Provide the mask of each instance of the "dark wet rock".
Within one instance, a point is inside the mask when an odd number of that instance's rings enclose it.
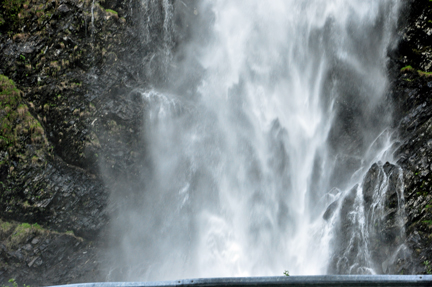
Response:
[[[351,211],[357,194],[358,185],[355,185],[343,198],[341,208],[341,212],[342,218],[347,218],[347,213]]]
[[[0,280],[5,282],[11,278],[15,278],[16,282],[32,282],[33,285],[44,285],[59,284],[62,282],[69,282],[82,279],[89,281],[94,278],[101,278],[96,269],[99,264],[96,257],[96,251],[93,245],[79,237],[75,236],[72,232],[62,233],[50,230],[47,230],[35,225],[32,226],[11,221],[12,222],[1,222],[3,227],[8,224],[14,229],[13,233],[7,236],[0,236],[0,276]],[[40,276],[31,276],[32,273],[36,273]]]
[[[379,185],[382,184],[383,178],[383,176],[377,163],[374,163],[369,170],[366,175],[363,182],[363,195],[365,203],[365,207],[368,211],[373,200],[373,197],[376,192],[376,188],[379,188]]]
[[[402,242],[405,238],[404,227],[403,191],[402,174],[401,168],[389,163],[383,164],[379,162],[372,165],[364,178],[361,188],[355,187],[343,198],[339,215],[336,221],[336,233],[333,245],[336,251],[329,266],[329,272],[339,274],[369,274],[369,270],[362,267],[367,261],[376,272],[381,273],[391,274],[396,272],[395,262],[409,262],[410,252]],[[362,196],[357,196],[357,189],[362,191]],[[360,265],[353,265],[354,261]],[[356,227],[360,225],[360,230]]]
[[[323,215],[323,219],[326,220],[328,220],[331,216],[332,218],[332,216],[336,210],[338,206],[338,201],[335,201],[329,205]]]
[[[62,4],[58,7],[58,11],[62,13],[66,13],[70,11],[70,10],[66,4]]]
[[[384,213],[389,214],[391,213],[404,203],[403,192],[404,187],[403,186],[402,177],[402,173],[400,169],[394,165],[387,162],[383,167],[385,173],[386,173],[388,180],[388,186],[387,190],[385,194],[385,202]]]
[[[341,205],[337,219],[336,228],[339,236],[336,237],[332,243],[333,250],[335,250],[334,254],[330,260],[328,271],[331,274],[349,274],[350,260],[358,251],[358,242],[354,242],[349,240],[353,232],[357,232],[352,223],[353,217],[348,215],[353,209],[355,200],[357,195],[358,185],[356,185],[350,190],[344,196],[341,200]],[[348,252],[346,252],[348,245],[352,245]]]
[[[388,182],[388,187],[385,197],[383,209],[383,217],[371,227],[376,240],[371,246],[376,267],[384,273],[412,274],[425,273],[424,261],[432,259],[430,236],[430,231],[432,219],[431,206],[432,195],[431,190],[431,169],[432,145],[430,141],[432,134],[432,81],[430,77],[432,59],[431,49],[432,25],[429,20],[432,14],[432,5],[431,1],[405,1],[400,22],[400,31],[401,39],[396,49],[390,52],[390,59],[389,66],[393,81],[387,100],[395,110],[393,115],[394,127],[397,132],[398,141],[392,147],[398,166],[387,163],[380,169],[379,164],[374,164],[368,172],[364,181],[364,196],[365,208],[370,210],[373,197],[385,178]],[[356,135],[361,129],[352,116],[356,112],[349,110],[352,104],[340,106],[338,118],[348,119],[340,125],[331,130],[330,137],[337,144],[342,137],[349,144],[347,149],[362,148],[361,142],[356,142]],[[330,272],[340,271],[344,262],[343,257],[332,261]],[[405,208],[405,214],[397,214],[398,206],[402,204]],[[401,226],[406,229],[406,237],[400,236]],[[395,251],[396,246],[406,246]],[[402,218],[402,222],[397,221],[398,216]],[[354,105],[353,109],[359,109]],[[391,253],[393,258],[388,257]]]
[[[395,214],[399,208],[399,201],[402,200],[403,193],[402,180],[400,170],[394,165],[387,162],[381,167],[376,163],[372,165],[365,177],[363,183],[363,194],[366,212],[369,212],[374,196],[382,196],[382,200],[384,201],[384,208],[382,212],[387,226],[395,226],[397,225],[395,221],[397,217]]]
[[[430,221],[432,217],[431,211],[428,207],[431,203],[431,177],[430,173],[432,153],[432,148],[429,142],[432,135],[432,102],[431,97],[432,91],[431,78],[427,73],[432,71],[431,32],[432,24],[428,21],[432,15],[432,3],[428,1],[407,1],[401,22],[401,40],[397,48],[391,56],[391,70],[394,78],[390,95],[395,108],[394,124],[398,132],[399,141],[395,145],[394,155],[403,171],[402,181],[404,186],[403,194],[405,210],[404,221],[406,233],[405,245],[410,250],[409,259],[403,257],[392,266],[393,270],[398,273],[409,274],[426,274],[424,262],[432,259],[432,248],[430,240]],[[387,206],[388,218],[391,219],[392,209],[396,203],[396,194],[389,194]],[[387,230],[391,233],[393,224],[390,219]],[[390,178],[390,184],[395,185],[397,178]]]

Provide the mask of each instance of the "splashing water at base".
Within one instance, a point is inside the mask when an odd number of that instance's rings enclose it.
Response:
[[[149,152],[150,171],[144,189],[135,191],[134,206],[126,206],[121,212],[117,232],[124,233],[117,263],[125,267],[124,278],[128,280],[160,280],[195,277],[282,275],[284,269],[295,275],[325,274],[336,253],[332,243],[342,230],[335,228],[339,212],[335,212],[329,221],[321,218],[329,204],[343,197],[364,175],[372,163],[381,157],[387,145],[377,144],[390,120],[390,112],[383,103],[387,85],[386,64],[387,52],[393,43],[399,1],[339,1],[335,0],[297,1],[209,1],[196,8],[201,11],[211,10],[215,18],[205,46],[199,46],[191,37],[188,56],[201,64],[205,71],[194,96],[152,90],[140,92],[149,109],[146,118],[146,147]],[[364,255],[361,260],[351,259],[348,265],[361,264],[359,268],[374,269]]]

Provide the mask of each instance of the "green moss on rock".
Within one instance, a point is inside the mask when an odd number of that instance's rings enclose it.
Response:
[[[412,66],[409,65],[404,67],[400,70],[402,72],[415,71],[412,67]]]
[[[0,129],[1,133],[0,140],[0,148],[7,149],[12,152],[13,151],[24,147],[25,143],[37,144],[42,145],[46,145],[47,141],[44,134],[44,130],[40,122],[33,117],[29,111],[27,105],[22,102],[21,93],[16,87],[14,82],[3,75],[0,75]]]
[[[118,15],[118,12],[115,11],[110,9],[106,9],[105,12],[110,13],[116,15]]]
[[[0,0],[0,6],[2,11],[3,9],[3,15],[1,19],[0,20],[0,27],[4,26],[8,26],[13,29],[18,27],[20,24],[23,18],[25,18],[27,14],[28,14],[26,10],[23,6],[26,2],[25,0]]]
[[[424,77],[432,77],[432,72],[427,72],[419,70],[417,71],[419,75],[419,76]]]
[[[0,219],[0,232],[3,233],[3,232],[5,233],[9,232],[12,227],[12,224],[9,222],[5,222]]]
[[[17,111],[18,105],[21,100],[21,93],[16,87],[13,81],[2,75],[0,75],[0,116],[1,114],[0,123],[0,129],[1,133],[0,140],[0,148],[5,148],[8,146],[15,144],[16,138],[15,130],[13,128],[13,123],[15,122],[19,115]]]
[[[73,231],[61,232],[46,229],[41,226],[37,223],[29,224],[31,223],[21,223],[13,221],[3,221],[0,218],[0,239],[8,248],[15,249],[21,245],[26,243],[27,239],[32,237],[41,235],[46,236],[51,234],[60,235],[64,234],[70,236],[72,236],[77,239],[83,242],[83,238],[75,236]]]

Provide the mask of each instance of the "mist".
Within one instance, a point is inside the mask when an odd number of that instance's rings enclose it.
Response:
[[[392,110],[386,99],[389,82],[387,69],[388,53],[397,43],[396,30],[401,1],[286,0],[282,1],[150,1],[142,1],[144,11],[142,29],[143,41],[152,41],[152,21],[155,17],[162,28],[158,51],[154,56],[141,59],[144,73],[150,82],[133,90],[144,104],[141,141],[146,160],[136,182],[124,179],[112,189],[111,201],[117,203],[116,214],[111,220],[110,235],[113,239],[109,254],[111,260],[107,267],[107,280],[138,281],[207,277],[252,276],[282,275],[285,269],[292,275],[347,274],[375,274],[384,272],[377,264],[368,247],[373,234],[366,230],[370,220],[381,220],[383,209],[379,204],[392,184],[397,187],[401,207],[403,188],[398,183],[399,169],[386,169],[383,163],[393,161],[391,147],[395,138],[390,128]],[[369,205],[364,199],[364,179],[373,163],[382,175],[379,191]],[[341,221],[348,213],[353,216],[348,229],[343,229]],[[340,202],[348,198],[355,202],[348,212]],[[357,242],[355,254],[348,254],[353,246],[340,241]],[[402,246],[394,245],[391,250],[400,250]],[[372,209],[375,217],[367,213]]]

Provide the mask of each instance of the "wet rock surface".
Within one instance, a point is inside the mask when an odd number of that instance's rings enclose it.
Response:
[[[110,219],[116,216],[116,207],[129,193],[121,184],[127,180],[130,187],[139,186],[148,161],[145,154],[145,141],[143,137],[144,115],[149,106],[141,97],[141,90],[150,90],[149,84],[167,83],[169,77],[178,77],[180,72],[166,66],[166,49],[181,49],[180,40],[188,39],[192,20],[181,16],[193,14],[194,1],[181,1],[180,5],[171,1],[136,1],[114,0],[97,1],[87,0],[50,0],[10,1],[4,0],[0,4],[0,74],[13,81],[19,91],[11,111],[0,111],[0,124],[7,123],[14,141],[0,141],[0,219],[5,227],[14,226],[4,231],[3,224],[0,233],[0,284],[7,284],[12,277],[20,284],[43,285],[106,280],[100,262],[107,244],[107,235]],[[9,244],[16,228],[21,224],[29,225],[28,235],[14,245]],[[165,4],[174,12],[173,21],[167,23]],[[176,31],[174,38],[166,34],[166,25]],[[113,200],[109,203],[111,192]]]
[[[404,210],[402,169],[396,165],[378,162],[373,164],[365,176],[362,183],[353,187],[341,200],[341,204],[336,221],[336,235],[332,243],[333,248],[335,251],[331,259],[328,272],[334,274],[371,274],[372,270],[379,274],[399,274],[410,264],[410,249],[405,246]],[[332,208],[333,202],[324,215]]]
[[[361,197],[356,198],[354,188],[339,199],[329,205],[322,217],[328,221],[338,217],[335,223],[337,235],[332,243],[335,253],[330,262],[328,272],[335,274],[370,274],[371,270],[360,268],[364,261],[373,262],[373,271],[384,274],[427,274],[431,272],[430,263],[432,259],[431,247],[432,211],[431,177],[432,135],[432,106],[431,102],[432,84],[431,67],[432,5],[431,1],[406,1],[402,9],[399,26],[400,40],[389,53],[389,67],[391,83],[386,102],[393,110],[393,124],[391,130],[394,143],[390,149],[396,164],[377,162],[370,167],[362,183]],[[358,139],[358,129],[338,127],[330,133],[330,140],[334,137],[347,143],[347,149],[360,148],[362,143]],[[341,108],[342,118],[347,117],[347,126],[358,111]],[[346,159],[342,159],[342,169],[350,162]],[[360,232],[352,227],[356,225],[364,229]],[[357,215],[365,214],[364,223]],[[360,262],[357,266],[351,262]],[[362,242],[369,242],[365,246]]]
[[[394,144],[392,150],[397,165],[375,163],[369,169],[363,182],[363,197],[368,232],[372,239],[369,248],[376,269],[379,273],[396,274],[427,274],[431,272],[429,263],[432,259],[432,196],[431,189],[432,123],[432,82],[431,71],[432,16],[432,2],[425,1],[407,1],[402,9],[400,23],[400,41],[395,49],[390,52],[389,70],[392,80],[387,102],[392,103],[394,111],[393,118]],[[352,232],[349,214],[346,210],[352,210],[351,192],[343,199],[340,211],[341,219],[338,225],[343,238],[335,243],[341,248],[330,264],[329,273],[352,273],[346,262],[359,251],[358,242],[344,243],[343,236]],[[382,188],[386,189],[381,214],[378,218],[370,218],[377,206],[373,204],[378,191]],[[402,204],[403,213],[398,214],[398,208]],[[347,250],[355,250],[352,254],[342,253]],[[369,270],[358,270],[358,274]],[[346,248],[351,243],[352,249]]]
[[[429,207],[432,199],[431,184],[431,169],[432,147],[431,141],[432,135],[432,104],[431,100],[432,88],[432,78],[429,74],[432,70],[431,45],[432,41],[432,3],[428,1],[410,1],[407,5],[402,21],[401,40],[395,54],[391,56],[391,64],[393,75],[395,79],[392,85],[392,99],[395,104],[395,113],[394,118],[399,140],[395,145],[394,157],[398,159],[397,163],[403,170],[403,177],[405,204],[405,222],[406,236],[405,243],[409,248],[411,253],[409,259],[396,262],[395,270],[401,274],[425,274],[429,272],[426,261],[432,261],[432,239],[431,235],[432,221],[432,211]]]
[[[339,219],[337,222],[337,230],[341,236],[338,236],[333,244],[335,247],[335,252],[336,256],[333,256],[330,260],[328,271],[331,274],[350,274],[350,265],[349,258],[355,256],[359,251],[359,243],[360,237],[352,241],[350,239],[353,233],[358,232],[353,224],[353,219],[349,213],[353,210],[357,193],[358,185],[355,185],[341,200],[341,204],[339,212]],[[346,247],[351,246],[351,249]]]
[[[17,282],[24,282],[31,279],[33,285],[46,285],[80,281],[91,281],[97,278],[101,278],[98,272],[98,261],[94,244],[74,235],[72,231],[64,233],[44,229],[40,226],[36,224],[31,225],[26,223],[21,224],[14,221],[8,222],[0,221],[0,255],[2,259],[0,263],[0,279],[9,275],[11,270],[14,270],[13,277]],[[32,273],[38,274],[38,276],[30,277]]]

